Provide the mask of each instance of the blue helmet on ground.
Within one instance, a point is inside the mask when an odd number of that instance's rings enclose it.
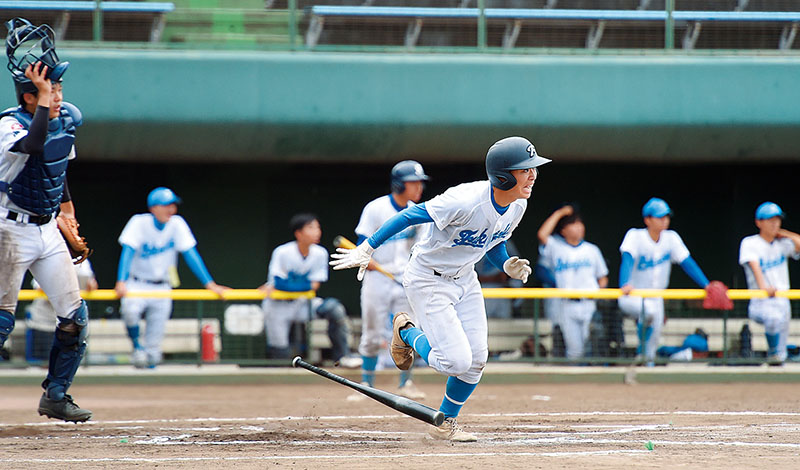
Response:
[[[412,160],[406,160],[398,163],[391,169],[391,190],[395,193],[402,193],[405,189],[405,182],[416,181],[426,181],[430,178],[426,175],[422,166],[419,162]]]
[[[668,215],[672,215],[672,211],[668,204],[662,198],[653,197],[645,203],[642,209],[642,216],[646,218],[647,217],[654,217],[659,218],[664,217]]]
[[[771,202],[764,202],[756,208],[755,216],[756,220],[760,220],[769,219],[776,216],[781,218],[785,218],[785,214],[782,210],[780,206],[775,203]]]
[[[516,178],[512,175],[511,170],[535,168],[550,162],[551,160],[538,155],[534,146],[530,141],[522,137],[514,137],[503,138],[489,148],[486,158],[486,169],[491,185],[501,190],[511,190],[517,183]]]
[[[8,31],[6,39],[6,52],[8,60],[7,68],[11,73],[15,84],[18,100],[23,105],[22,94],[27,93],[36,93],[37,89],[30,79],[25,76],[25,69],[30,65],[41,62],[49,68],[45,77],[55,82],[60,82],[65,72],[69,66],[69,62],[61,62],[57,55],[55,47],[55,34],[52,28],[45,24],[35,27],[28,20],[21,18],[15,18],[6,22],[5,25]]]
[[[183,201],[170,189],[165,187],[157,187],[148,194],[147,203],[148,208],[153,206],[160,205],[179,204]]]

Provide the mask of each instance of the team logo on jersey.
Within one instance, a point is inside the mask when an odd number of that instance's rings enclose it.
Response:
[[[786,261],[786,257],[782,254],[780,257],[772,260],[759,260],[759,264],[762,270],[763,271],[780,266],[782,264]]]
[[[481,248],[485,246],[488,240],[487,229],[484,229],[480,235],[477,235],[477,230],[462,230],[459,234],[459,238],[453,241],[452,247],[459,246],[470,246],[476,248]]]
[[[644,256],[640,256],[637,265],[637,270],[643,270],[656,267],[661,264],[670,260],[670,256],[668,252],[661,258],[656,260]]]
[[[581,268],[591,268],[593,263],[588,259],[579,260],[570,262],[570,261],[559,259],[557,259],[555,269],[554,267],[555,272],[559,272],[570,269],[577,270]]]
[[[174,241],[170,240],[165,246],[161,247],[155,247],[148,244],[142,245],[141,252],[141,257],[145,258],[159,254],[171,249],[174,247]]]
[[[490,242],[500,239],[506,238],[510,233],[511,229],[511,224],[507,224],[507,225],[504,229],[497,231],[492,234]]]

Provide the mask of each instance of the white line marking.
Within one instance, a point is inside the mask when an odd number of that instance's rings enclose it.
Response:
[[[52,459],[5,459],[7,463],[88,463],[113,462],[136,463],[188,462],[207,461],[247,461],[254,460],[258,461],[285,460],[321,460],[374,459],[378,460],[387,459],[420,458],[435,458],[494,457],[498,456],[507,457],[563,457],[586,456],[627,455],[640,455],[648,453],[648,451],[633,450],[606,450],[602,451],[556,452],[528,452],[500,453],[496,452],[478,453],[453,453],[385,455],[366,455],[362,453],[350,455],[319,455],[265,456],[217,457],[175,457],[153,458],[133,458],[129,457],[113,458]]]

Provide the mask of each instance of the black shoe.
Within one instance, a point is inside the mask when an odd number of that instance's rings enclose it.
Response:
[[[43,393],[39,403],[38,411],[39,415],[45,415],[49,418],[53,418],[71,422],[84,422],[88,420],[92,417],[92,411],[81,408],[75,403],[70,395],[65,395],[62,400],[53,400],[49,398]]]

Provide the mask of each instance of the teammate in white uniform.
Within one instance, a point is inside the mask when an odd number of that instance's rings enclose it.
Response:
[[[402,276],[409,259],[411,249],[417,238],[417,229],[410,227],[392,237],[374,251],[372,258],[373,262],[367,267],[361,290],[361,307],[362,331],[359,348],[359,352],[362,356],[362,382],[373,388],[378,355],[382,351],[388,349],[387,335],[389,338],[392,331],[387,331],[388,317],[397,312],[411,312],[402,284]],[[358,245],[374,233],[388,220],[402,210],[420,201],[424,187],[424,183],[428,178],[421,164],[411,159],[397,163],[391,170],[391,193],[372,200],[364,208],[355,231]],[[401,372],[398,388],[398,394],[415,400],[425,398],[425,394],[419,390],[411,380],[411,370]],[[373,268],[376,262],[394,276],[394,281]],[[356,393],[350,399],[360,399],[364,394]]]
[[[674,231],[668,229],[672,212],[667,203],[659,198],[651,198],[643,207],[642,213],[646,228],[628,230],[620,247],[622,258],[619,277],[619,283],[623,296],[617,300],[622,313],[637,321],[640,339],[644,339],[644,356],[648,366],[653,366],[664,320],[665,322],[663,298],[645,298],[627,295],[634,289],[664,289],[668,287],[672,263],[679,264],[686,273],[702,288],[706,288],[710,282],[695,261],[679,235]]]
[[[508,256],[505,245],[524,214],[537,174],[536,167],[551,161],[537,155],[533,144],[521,137],[509,137],[494,144],[487,153],[486,166],[489,180],[458,185],[424,203],[405,209],[388,221],[366,241],[354,249],[338,249],[331,262],[335,269],[359,267],[357,279],[362,280],[374,250],[391,237],[412,225],[426,224],[404,273],[403,283],[416,323],[405,313],[396,313],[393,325],[392,356],[399,369],[407,370],[412,366],[415,351],[435,370],[449,376],[443,401],[440,407],[446,418],[442,426],[431,428],[430,433],[435,438],[467,442],[476,440],[475,436],[462,430],[456,420],[458,413],[479,382],[488,357],[488,335],[484,301],[474,266],[485,254],[511,277],[526,282],[531,270],[528,260]]]
[[[570,205],[565,205],[557,210],[547,218],[538,231],[538,237],[542,247],[541,254],[544,259],[539,262],[544,266],[549,266],[553,277],[552,283],[556,288],[575,289],[592,289],[605,288],[608,283],[608,270],[600,249],[595,245],[584,240],[585,226],[579,213]],[[566,356],[572,360],[584,356],[584,347],[589,337],[591,318],[597,310],[596,299],[572,299],[558,299],[554,306],[558,312],[560,325],[566,347]]]
[[[67,421],[82,422],[91,418],[93,412],[79,407],[67,393],[85,352],[88,329],[88,306],[80,297],[78,281],[69,252],[56,223],[55,216],[75,218],[75,210],[68,190],[66,176],[68,161],[75,158],[74,142],[76,129],[82,122],[81,113],[74,105],[64,102],[61,81],[69,63],[59,61],[54,48],[54,32],[48,25],[34,27],[27,20],[16,18],[7,22],[6,49],[19,106],[0,113],[0,350],[14,327],[18,295],[26,271],[30,271],[50,300],[58,319],[51,350],[47,377],[42,384],[44,390],[38,406],[38,414]]]
[[[162,346],[166,325],[172,311],[172,298],[161,298],[126,297],[128,291],[169,291],[172,287],[170,272],[176,272],[178,259],[177,254],[181,253],[191,270],[205,287],[220,296],[229,288],[214,282],[196,248],[197,243],[186,221],[177,214],[177,206],[182,200],[169,188],[159,187],[152,190],[147,197],[148,213],[133,215],[124,228],[118,240],[122,248],[118,269],[115,290],[121,301],[120,310],[133,346],[132,361],[137,368],[147,367],[154,368],[163,359]],[[146,323],[144,345],[139,342],[140,330],[139,323],[144,314]]]
[[[332,344],[333,361],[344,367],[356,368],[361,366],[361,361],[348,355],[349,326],[347,322],[347,313],[342,303],[336,298],[322,298],[283,300],[270,298],[272,291],[295,292],[317,291],[323,282],[328,280],[328,251],[319,244],[322,231],[317,217],[312,214],[301,213],[292,217],[288,226],[296,239],[274,248],[268,267],[268,282],[258,288],[268,294],[262,304],[265,317],[265,325],[268,347],[268,357],[278,359],[290,358],[290,330],[293,322],[307,323],[314,315],[328,320],[328,334]]]
[[[788,258],[800,259],[800,235],[781,228],[784,212],[776,203],[766,202],[758,207],[755,214],[755,223],[759,230],[759,234],[746,237],[741,241],[739,257],[739,262],[744,268],[748,289],[760,289],[766,291],[769,297],[764,299],[751,299],[748,308],[748,317],[760,324],[764,325],[768,348],[768,362],[775,364],[783,363],[787,356],[787,343],[791,314],[790,299],[775,296],[776,291],[790,289]]]

